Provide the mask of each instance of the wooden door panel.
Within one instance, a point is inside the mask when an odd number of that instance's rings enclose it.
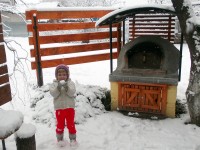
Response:
[[[167,85],[151,84],[146,84],[148,85],[136,83],[119,83],[119,109],[123,110],[127,110],[129,111],[134,110],[132,111],[147,112],[159,113],[161,114],[165,113],[166,101],[166,90]]]

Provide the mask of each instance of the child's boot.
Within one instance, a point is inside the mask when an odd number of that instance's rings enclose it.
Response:
[[[63,133],[61,134],[56,133],[58,134],[56,134],[57,140],[58,142],[63,140],[64,133],[63,135]]]
[[[76,134],[69,134],[70,144],[71,147],[74,148],[78,147],[78,142],[76,140]]]
[[[66,144],[66,143],[63,139],[64,134],[56,134],[57,140],[58,143],[56,144],[60,147],[64,147]]]

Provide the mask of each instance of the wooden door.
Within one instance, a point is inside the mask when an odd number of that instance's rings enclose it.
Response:
[[[119,101],[118,105],[120,110],[124,110],[138,112],[152,113],[159,114],[165,114],[166,109],[167,89],[167,85],[153,84],[134,83],[130,82],[131,83],[125,83],[121,82],[120,84],[119,82]]]

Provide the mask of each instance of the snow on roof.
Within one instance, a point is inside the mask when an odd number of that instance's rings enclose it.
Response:
[[[83,11],[102,10],[114,10],[120,8],[118,7],[101,7],[97,6],[99,7],[49,7],[51,8],[47,7],[49,8],[45,7],[31,7],[27,9],[27,11],[31,10],[46,11],[81,11],[79,10]]]
[[[18,111],[12,110],[6,110],[0,109],[0,138],[5,138],[15,132],[21,125],[23,121],[24,117],[22,113]]]
[[[120,9],[115,10],[109,13],[101,18],[96,22],[95,26],[108,25],[112,20],[112,23],[116,23],[121,21],[125,19],[130,16],[133,16],[133,14],[149,12],[166,12],[170,13],[175,14],[175,12],[174,8],[166,5],[152,4],[147,4],[149,5],[143,4],[145,5],[141,5],[126,7],[124,7]]]

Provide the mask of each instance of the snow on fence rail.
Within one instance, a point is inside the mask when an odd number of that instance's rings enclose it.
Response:
[[[100,28],[95,28],[95,21],[99,18],[112,11],[113,10],[72,10],[68,9],[64,10],[63,9],[59,10],[30,10],[26,11],[27,29],[29,33],[29,43],[32,47],[30,51],[31,53],[31,57],[36,59],[31,62],[32,69],[36,69],[37,73],[37,78],[42,78],[42,68],[54,67],[62,63],[70,65],[75,64],[85,63],[106,60],[110,59],[110,51],[109,53],[110,45],[109,40],[110,36],[109,31],[109,27],[105,26]],[[113,42],[113,48],[117,48],[117,51],[113,52],[112,58],[117,58],[119,51],[121,47],[121,28],[120,24],[118,24],[113,26],[112,40]],[[38,83],[39,87],[43,84],[43,80],[42,83]],[[93,53],[91,56],[91,51]],[[52,56],[54,57],[52,60]],[[90,52],[90,54],[87,53]]]
[[[6,56],[4,44],[3,33],[1,19],[1,11],[0,14],[0,106],[8,102],[12,99],[11,95],[11,91],[10,87],[9,80],[8,70],[6,62],[7,60],[6,61]]]

